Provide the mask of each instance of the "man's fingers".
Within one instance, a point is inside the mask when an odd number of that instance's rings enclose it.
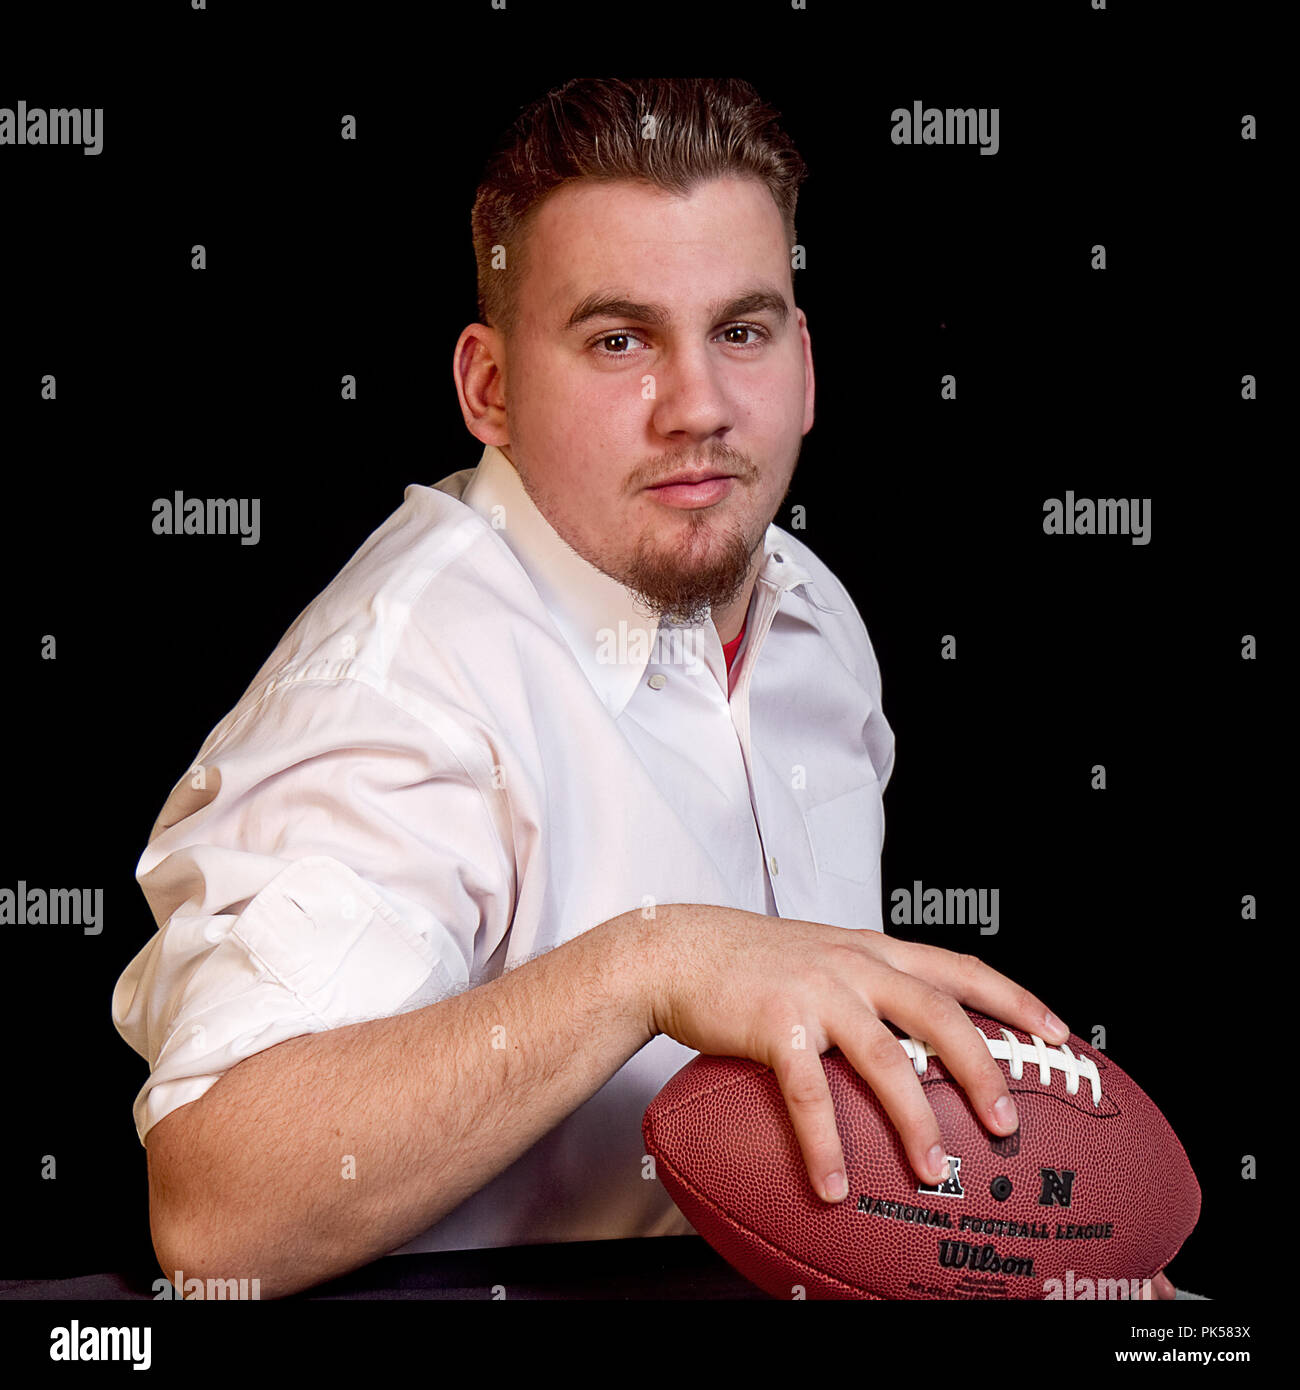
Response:
[[[921,979],[950,995],[964,1005],[1054,1045],[1064,1043],[1069,1037],[1069,1028],[1050,1011],[1044,1002],[1025,988],[973,956],[919,943],[893,940],[891,944],[891,958],[896,968]]]
[[[948,1177],[948,1164],[937,1120],[927,1100],[912,1060],[882,1018],[928,1043],[963,1090],[986,1128],[996,1135],[1010,1135],[1018,1127],[1018,1115],[1001,1067],[989,1052],[985,1038],[964,1013],[971,1008],[1056,1046],[1068,1040],[1069,1030],[1036,995],[973,956],[890,938],[886,950],[875,949],[877,965],[887,962],[884,978],[874,977],[869,991],[861,987],[857,1007],[846,1009],[826,1032],[879,1100],[900,1137],[911,1166],[923,1184],[934,1185]],[[783,1048],[772,1062],[812,1184],[824,1200],[837,1201],[845,1195],[843,1154],[822,1061],[816,1051]]]
[[[1018,1115],[1003,1069],[990,1053],[985,1038],[956,999],[915,976],[898,973],[889,980],[887,994],[872,1003],[878,1012],[918,1039],[926,1041],[942,1060],[946,1069],[965,1092],[975,1113],[989,1131],[1003,1137],[1018,1129]]]
[[[880,1020],[864,1012],[844,1021],[833,1037],[843,1054],[872,1090],[897,1130],[914,1172],[923,1183],[931,1186],[948,1178],[947,1158],[936,1117],[924,1094],[912,1061],[908,1057],[899,1040]]]
[[[773,1064],[813,1188],[825,1201],[838,1201],[847,1194],[845,1168],[832,1100],[821,1058],[815,1050],[783,1047]]]

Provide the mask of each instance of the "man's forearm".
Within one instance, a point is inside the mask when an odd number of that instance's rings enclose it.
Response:
[[[274,1297],[316,1285],[406,1243],[492,1179],[601,1087],[653,1034],[644,976],[647,941],[664,923],[643,922],[635,910],[609,921],[492,982],[419,1010],[289,1040],[246,1059],[227,1073],[199,1100],[164,1117],[148,1136],[153,1240],[166,1274],[172,1261],[189,1277],[259,1277],[262,1297]]]

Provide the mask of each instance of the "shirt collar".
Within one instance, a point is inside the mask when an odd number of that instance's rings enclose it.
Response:
[[[459,499],[478,513],[506,544],[526,573],[597,693],[615,717],[623,711],[653,654],[660,620],[638,608],[630,590],[571,550],[532,501],[511,461],[497,447],[488,445]],[[788,540],[776,526],[769,524],[764,539],[764,563],[756,580],[782,592],[811,581],[812,575],[791,556]],[[725,660],[717,631],[707,619],[703,627],[704,658],[725,681]]]

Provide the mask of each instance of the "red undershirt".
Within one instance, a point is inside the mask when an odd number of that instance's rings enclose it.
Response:
[[[745,635],[746,624],[742,624],[741,632],[730,643],[725,643],[723,647],[727,670],[729,676],[738,649]]]

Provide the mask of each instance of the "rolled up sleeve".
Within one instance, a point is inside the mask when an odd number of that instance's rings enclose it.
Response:
[[[398,1013],[460,992],[508,929],[513,890],[499,823],[470,772],[428,724],[361,680],[303,679],[282,682],[219,726],[168,798],[135,873],[159,927],[116,983],[112,1009],[115,1027],[152,1069],[132,1112],[141,1144],[159,1118],[200,1096],[239,1060],[292,1037]]]

